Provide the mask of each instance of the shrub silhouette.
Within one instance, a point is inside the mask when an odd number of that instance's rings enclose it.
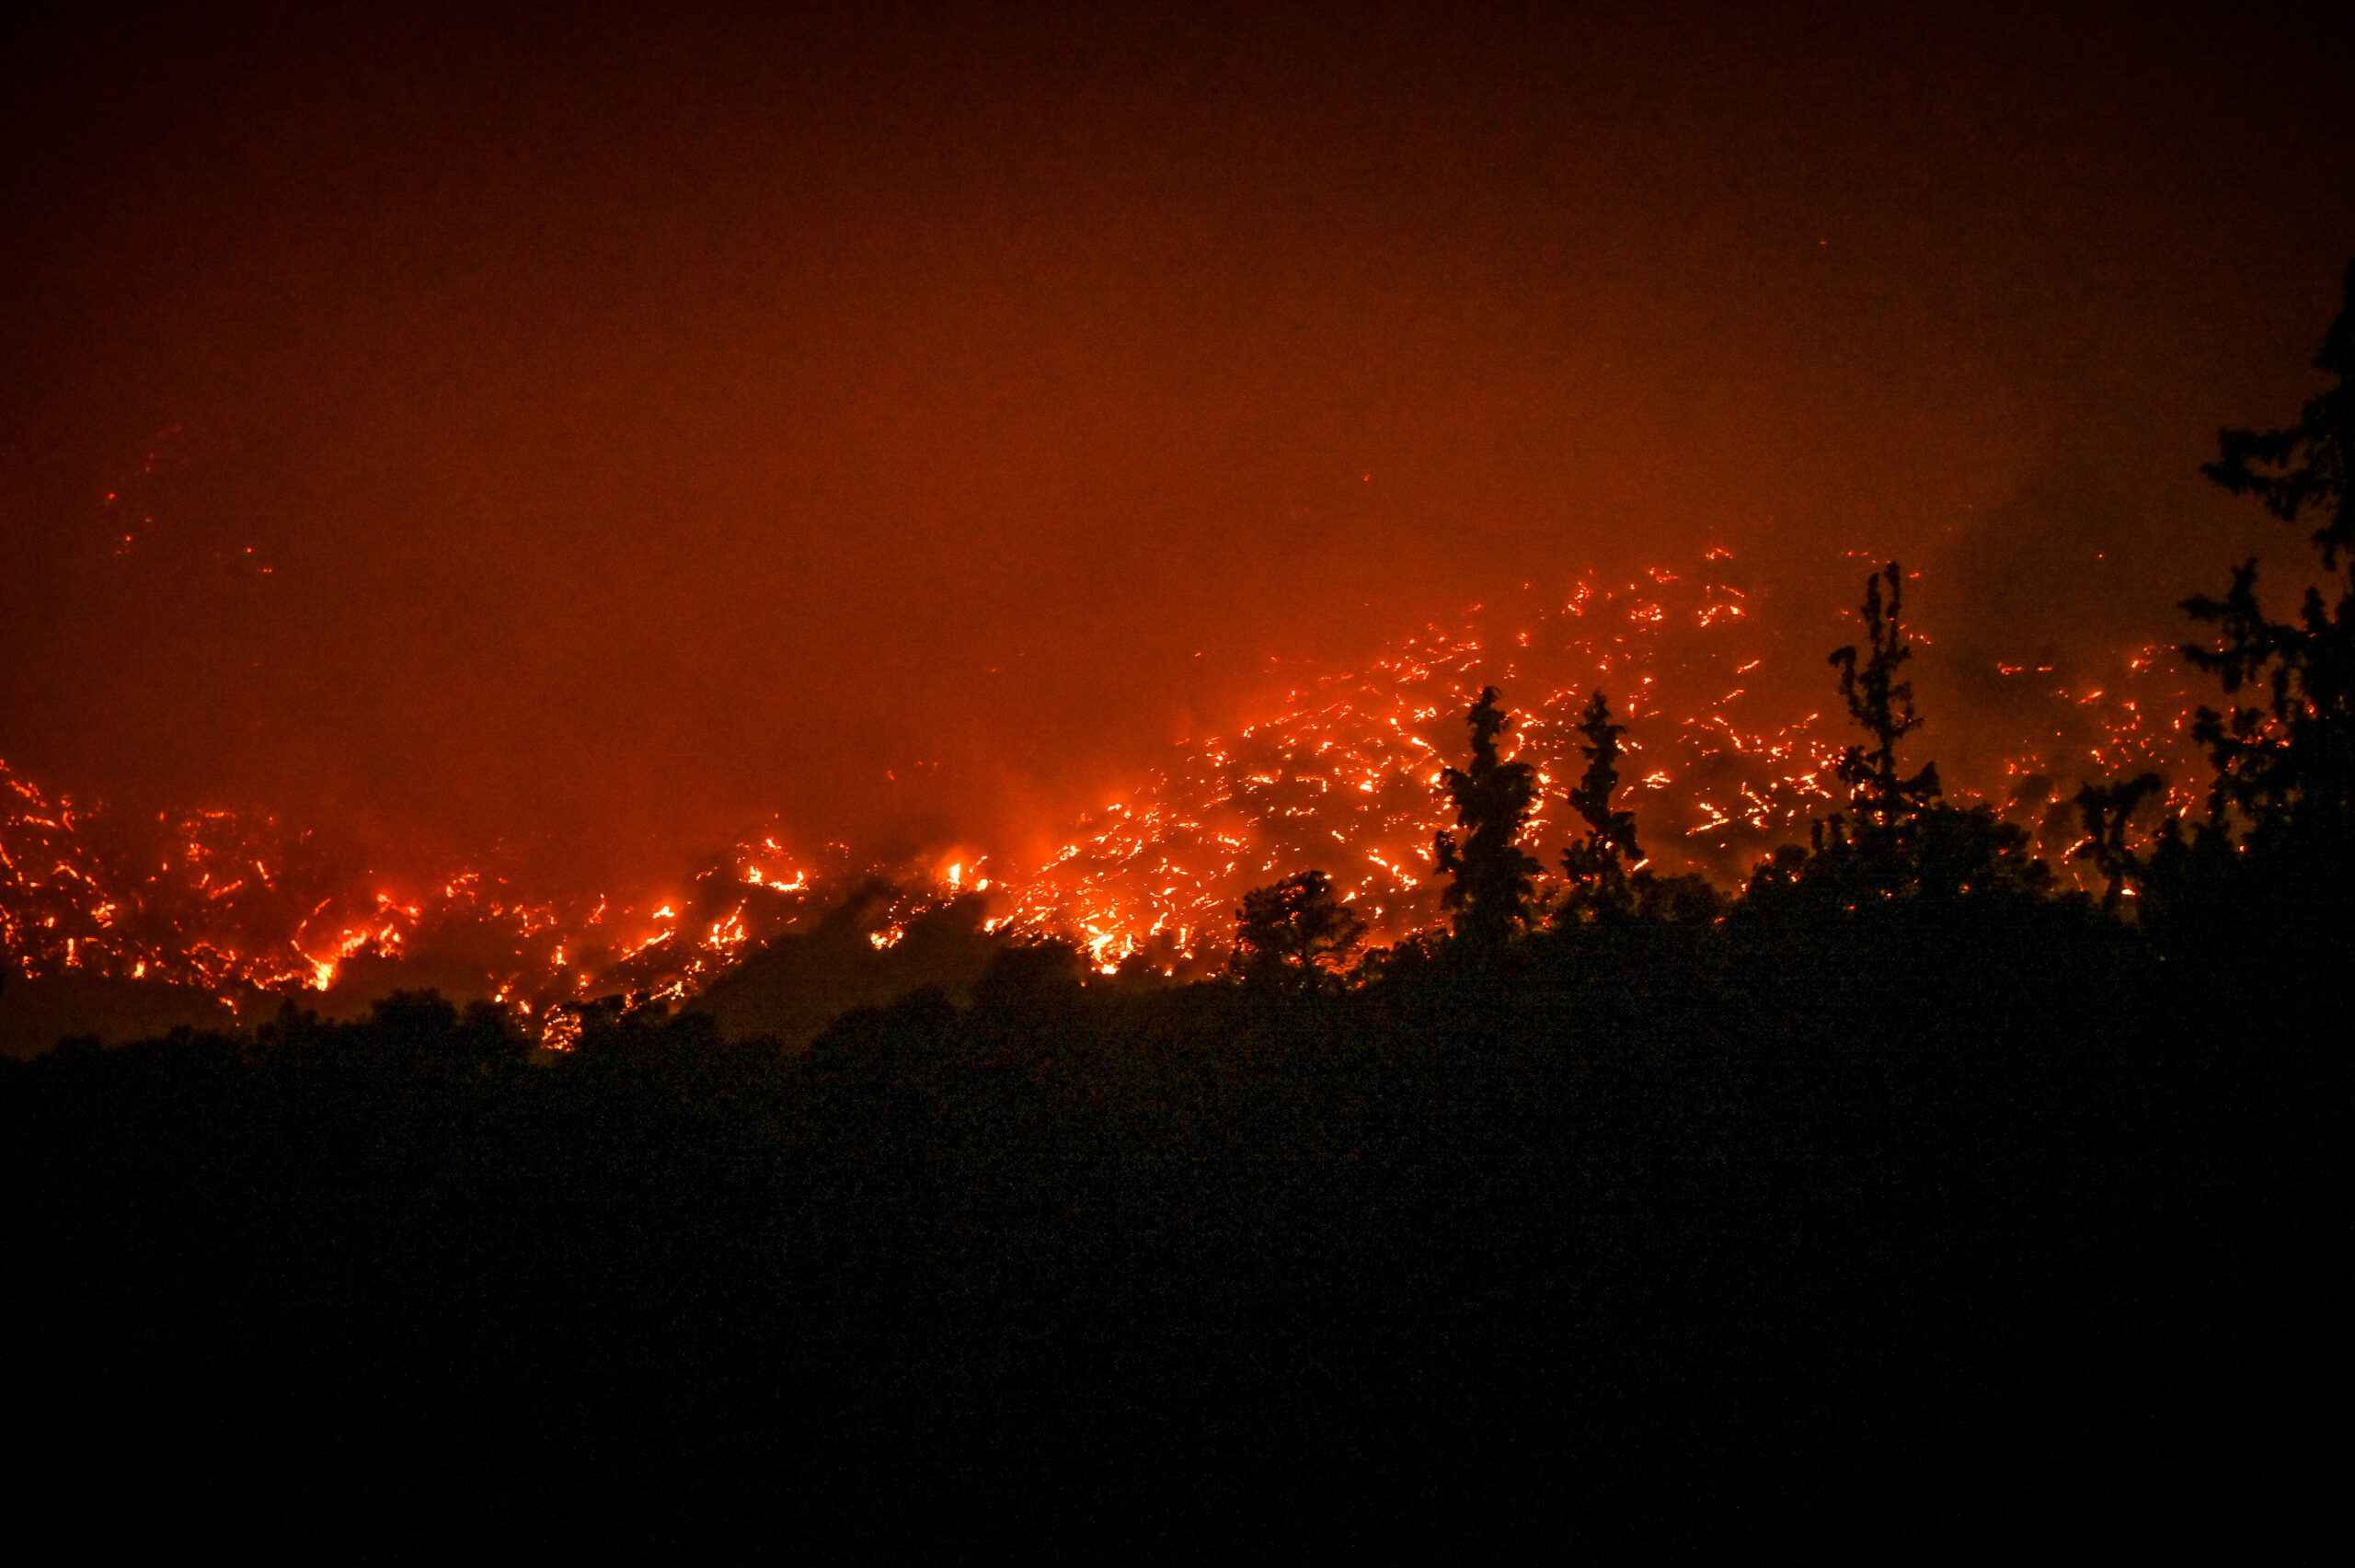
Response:
[[[2131,883],[2141,879],[2147,872],[2147,863],[2131,850],[2126,841],[2132,814],[2143,800],[2164,790],[2164,781],[2156,773],[2147,773],[2106,785],[2086,784],[2074,797],[2085,837],[2071,850],[2072,859],[2092,862],[2106,882],[2101,906],[2106,913],[2119,913]]]
[[[1287,990],[1313,989],[1329,981],[1364,936],[1364,923],[1333,895],[1329,876],[1319,869],[1296,874],[1246,894],[1239,910],[1236,947],[1231,965],[1232,972],[1244,982]]]

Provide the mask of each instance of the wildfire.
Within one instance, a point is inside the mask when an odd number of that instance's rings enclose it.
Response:
[[[1730,879],[1829,807],[1845,715],[1821,706],[1776,713],[1762,669],[1776,651],[1719,548],[1689,572],[1657,568],[1632,581],[1583,578],[1556,595],[1474,606],[1455,626],[1431,624],[1362,668],[1304,681],[1269,715],[1230,737],[1198,739],[1077,829],[1034,874],[982,876],[988,858],[965,850],[923,865],[869,866],[837,844],[813,859],[790,853],[784,828],[751,838],[651,906],[538,899],[478,868],[411,896],[354,879],[312,835],[216,809],[131,823],[45,794],[0,761],[0,948],[29,976],[74,971],[192,986],[241,1008],[288,993],[364,992],[372,984],[428,983],[503,998],[543,1022],[544,1039],[561,1046],[580,1031],[574,1004],[596,995],[682,998],[776,934],[818,917],[860,886],[889,886],[867,927],[876,949],[896,944],[914,913],[954,898],[990,897],[989,929],[1067,936],[1104,972],[1139,953],[1167,973],[1222,957],[1242,894],[1290,872],[1322,868],[1379,942],[1438,920],[1430,841],[1447,820],[1436,778],[1464,747],[1462,715],[1482,685],[1499,684],[1517,719],[1511,737],[1544,784],[1528,843],[1549,861],[1569,836],[1568,792],[1583,767],[1572,725],[1589,693],[1601,685],[1630,728],[1625,789],[1656,866]],[[2063,799],[2079,779],[2161,767],[2184,807],[2196,794],[2188,750],[2189,695],[2157,647],[2144,647],[2089,679],[2050,663],[1992,663],[1982,679],[2006,692],[2024,740],[2001,764],[2002,807],[2036,831],[2055,861],[2075,829]]]
[[[1439,767],[1462,747],[1461,716],[1483,684],[1500,684],[1518,716],[1516,738],[1544,788],[1530,838],[1539,845],[1564,839],[1568,790],[1583,767],[1572,731],[1579,708],[1598,683],[1643,727],[1629,744],[1653,764],[1634,789],[1651,832],[1696,840],[1680,860],[1732,874],[1747,843],[1717,831],[1739,823],[1761,837],[1798,827],[1827,797],[1819,781],[1840,743],[1815,715],[1772,727],[1746,718],[1743,688],[1717,679],[1718,670],[1752,670],[1763,660],[1740,619],[1742,592],[1713,571],[1690,576],[1657,568],[1641,582],[1580,581],[1556,601],[1473,609],[1466,625],[1430,626],[1385,658],[1296,692],[1275,715],[1232,738],[1195,741],[1125,804],[1095,818],[1015,899],[1023,925],[1075,931],[1099,963],[1112,963],[1166,933],[1184,949],[1223,944],[1242,893],[1294,869],[1324,868],[1377,939],[1397,936],[1439,918],[1438,891],[1427,876],[1432,835],[1448,823],[1437,784]],[[1671,687],[1716,692],[1671,720],[1664,692]],[[1683,796],[1664,793],[1676,779],[1688,782]]]

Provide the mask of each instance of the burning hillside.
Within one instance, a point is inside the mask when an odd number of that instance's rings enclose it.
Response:
[[[1004,872],[971,853],[876,865],[840,844],[801,854],[783,825],[750,835],[661,899],[548,900],[480,868],[408,889],[350,867],[313,832],[217,809],[130,821],[50,794],[0,764],[0,941],[19,975],[176,986],[247,1016],[289,994],[346,1012],[394,989],[425,987],[505,1002],[566,1034],[568,1008],[604,995],[671,1002],[702,991],[747,956],[824,930],[884,953],[902,942],[914,917],[953,907],[974,929],[1070,936],[1107,972],[1122,963],[1179,977],[1204,973],[1223,958],[1241,894],[1297,869],[1323,868],[1378,940],[1393,940],[1439,918],[1430,846],[1445,819],[1436,775],[1463,748],[1462,715],[1482,685],[1498,684],[1518,716],[1514,738],[1543,787],[1528,843],[1551,864],[1562,845],[1579,706],[1600,687],[1629,726],[1626,795],[1655,865],[1729,882],[1833,803],[1831,763],[1848,737],[1835,703],[1792,704],[1793,672],[1789,646],[1763,624],[1728,553],[1716,551],[1685,571],[1658,568],[1621,581],[1587,578],[1551,596],[1526,585],[1450,626],[1431,624],[1362,668],[1313,676],[1259,724],[1181,745],[1171,761],[1085,819],[1043,866]],[[2010,733],[2000,757],[1978,758],[1974,773],[2002,789],[1998,804],[2058,859],[2075,830],[2065,798],[2081,780],[2156,765],[2185,780],[2185,684],[2157,649],[2142,648],[2095,680],[2026,662],[1966,672],[2005,700],[1986,704]]]
[[[1433,624],[1361,670],[1325,675],[1292,693],[1275,715],[1230,738],[1192,742],[1140,789],[1092,816],[1052,861],[1011,894],[1020,921],[1040,929],[1074,931],[1096,958],[1196,953],[1226,943],[1240,894],[1295,869],[1324,868],[1377,939],[1391,940],[1440,919],[1430,846],[1448,818],[1437,773],[1465,748],[1463,716],[1483,685],[1497,684],[1518,716],[1513,736],[1537,770],[1542,793],[1525,843],[1552,864],[1567,841],[1567,796],[1582,766],[1573,726],[1590,692],[1602,688],[1629,727],[1626,795],[1655,866],[1734,884],[1776,843],[1806,839],[1808,819],[1833,806],[1832,763],[1855,737],[1812,649],[1802,672],[1819,698],[1794,705],[1790,645],[1761,624],[1729,553],[1718,549],[1686,572],[1657,567],[1630,580],[1583,579],[1551,600],[1524,584],[1508,600],[1476,607],[1453,628]],[[2043,853],[2059,860],[2076,834],[2066,799],[2084,779],[2153,767],[2187,780],[2187,685],[2160,649],[2143,647],[2093,681],[2030,661],[1971,672],[2007,730],[2001,756],[1976,760],[2004,811],[2039,834]]]

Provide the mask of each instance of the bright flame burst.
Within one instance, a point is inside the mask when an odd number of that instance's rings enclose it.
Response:
[[[1583,767],[1572,725],[1590,693],[1601,687],[1628,728],[1622,789],[1656,865],[1731,879],[1832,805],[1832,761],[1850,739],[1844,712],[1819,699],[1797,707],[1759,688],[1779,642],[1758,624],[1720,549],[1692,574],[1656,569],[1625,580],[1582,579],[1564,594],[1476,607],[1454,628],[1434,624],[1360,670],[1318,677],[1237,736],[1186,742],[1170,764],[1095,815],[1035,874],[994,879],[969,850],[936,864],[871,867],[837,843],[814,859],[788,853],[777,830],[744,842],[650,910],[534,899],[476,870],[415,895],[355,886],[309,834],[215,810],[90,830],[93,818],[0,766],[0,947],[29,976],[75,971],[193,986],[237,1006],[303,990],[361,998],[400,984],[498,997],[541,1019],[550,1044],[563,1045],[580,1026],[565,1004],[613,993],[656,1000],[684,998],[764,941],[810,921],[865,884],[869,942],[893,946],[912,915],[954,898],[988,898],[993,929],[1071,937],[1106,971],[1132,955],[1166,972],[1196,972],[1224,955],[1242,893],[1296,870],[1323,869],[1380,941],[1439,919],[1430,846],[1448,819],[1437,776],[1465,750],[1463,715],[1482,685],[1497,684],[1518,720],[1510,737],[1537,770],[1543,793],[1527,844],[1551,865],[1574,827],[1566,800]],[[2160,766],[2187,807],[2194,793],[2185,734],[2191,697],[2164,650],[2145,647],[2091,680],[2049,664],[1996,664],[1974,674],[2014,738],[1991,787],[2055,859],[2074,832],[2064,797],[2080,779]],[[1801,673],[1809,691],[1830,696],[1818,655]]]

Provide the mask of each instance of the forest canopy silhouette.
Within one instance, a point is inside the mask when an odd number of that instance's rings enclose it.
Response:
[[[258,1027],[60,1047],[0,1076],[16,1345],[38,1349],[28,1421],[47,1471],[107,1467],[156,1499],[302,1528],[276,1500],[391,1519],[423,1540],[494,1508],[518,1538],[727,1548],[805,1542],[843,1526],[886,1543],[944,1530],[1078,1544],[1145,1529],[1202,1538],[1280,1519],[1326,1539],[1478,1540],[1569,1510],[1593,1539],[1684,1539],[1786,1510],[1988,1527],[2030,1516],[2109,1537],[2291,1534],[2327,1496],[2347,1344],[2327,1284],[2344,1265],[2345,1027],[2355,779],[2349,453],[2355,443],[2355,267],[2318,363],[2335,383],[2282,430],[2226,429],[2208,476],[2310,533],[2324,579],[2278,620],[2252,561],[2188,604],[2190,656],[2222,688],[2198,726],[2211,772],[2200,805],[2146,826],[2151,778],[2089,784],[2076,802],[2097,895],[2057,876],[1988,805],[1949,800],[1916,734],[1905,609],[1920,590],[1895,562],[1863,580],[1857,638],[1828,660],[1855,734],[1809,841],[1775,850],[1736,892],[1650,867],[1620,765],[1643,727],[1598,689],[1584,702],[1569,841],[1528,841],[1536,783],[1499,691],[1482,691],[1435,785],[1455,818],[1431,846],[1446,923],[1376,949],[1321,869],[1304,865],[1243,898],[1225,969],[1190,978],[1146,950],[1104,974],[1072,945],[989,932],[971,900],[875,942],[879,885],[673,1006],[621,994],[573,1009],[558,1051],[504,1007],[402,991],[347,1023],[286,1005]]]

